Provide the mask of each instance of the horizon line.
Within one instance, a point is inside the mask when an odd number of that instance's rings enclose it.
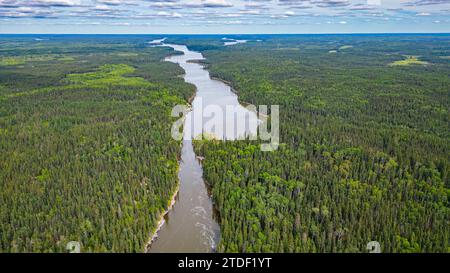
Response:
[[[329,33],[0,33],[0,35],[345,35],[360,34],[364,35],[388,34],[450,34],[450,32],[337,32],[333,33],[331,32]]]

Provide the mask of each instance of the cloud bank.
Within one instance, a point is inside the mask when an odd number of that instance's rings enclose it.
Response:
[[[0,23],[3,29],[9,24],[36,24],[49,25],[50,19],[54,24],[81,25],[126,26],[130,27],[137,26],[196,26],[194,27],[225,25],[281,25],[302,27],[314,25],[330,25],[334,24],[341,27],[348,27],[367,24],[386,24],[386,22],[419,23],[421,19],[425,23],[431,22],[435,25],[442,24],[449,24],[450,12],[450,0],[0,0]]]

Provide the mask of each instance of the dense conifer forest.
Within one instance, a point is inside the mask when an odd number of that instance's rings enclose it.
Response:
[[[213,197],[220,214],[222,237],[219,250],[226,252],[366,252],[366,244],[371,241],[379,241],[383,252],[450,252],[450,246],[449,116],[450,96],[450,35],[306,35],[265,37],[259,42],[247,36],[249,43],[223,48],[218,42],[207,44],[201,40],[185,42],[203,52],[212,75],[231,83],[238,93],[241,101],[259,105],[280,105],[281,146],[274,152],[261,152],[258,143],[245,141],[231,142],[203,141],[196,144],[197,153],[205,158],[203,165],[205,178],[212,186]]]
[[[145,43],[149,41],[149,37],[83,36],[51,36],[48,40],[35,41],[34,37],[13,36],[1,39],[0,52],[0,252],[66,252],[66,243],[73,240],[81,242],[83,252],[141,252],[155,228],[160,216],[177,185],[177,157],[180,151],[180,143],[171,139],[170,131],[172,120],[169,113],[175,104],[184,104],[194,91],[192,86],[187,85],[177,76],[183,72],[177,65],[160,62],[171,51],[163,48],[149,48]]]
[[[188,45],[191,50],[200,51],[207,59],[203,61],[213,76],[231,83],[241,102],[257,105],[280,105],[280,146],[275,152],[262,152],[258,141],[195,141],[195,151],[202,159],[204,180],[211,186],[212,197],[218,212],[221,231],[218,252],[365,252],[368,241],[379,241],[383,252],[450,252],[450,129],[449,125],[450,89],[450,35],[251,35],[226,37],[249,40],[244,44],[223,47],[223,35],[168,36],[168,42]],[[3,35],[0,43],[0,252],[64,252],[68,241],[80,241],[84,252],[138,252],[142,251],[176,187],[180,142],[172,139],[170,111],[174,105],[185,104],[196,90],[179,76],[184,72],[176,64],[161,61],[172,52],[168,48],[150,47],[146,42],[163,37],[106,35],[51,36]]]

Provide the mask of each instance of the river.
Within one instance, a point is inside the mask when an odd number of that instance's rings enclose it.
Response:
[[[224,40],[224,46],[228,46],[240,44],[246,43],[249,41],[247,40],[239,40],[227,38],[226,37],[221,39]]]
[[[151,253],[172,252],[214,252],[220,238],[220,230],[214,210],[210,194],[203,178],[203,172],[201,164],[194,151],[192,143],[192,139],[205,133],[218,139],[233,140],[251,133],[255,134],[257,129],[258,121],[256,114],[246,109],[239,104],[237,96],[226,83],[211,78],[210,73],[197,61],[205,59],[200,52],[190,51],[185,45],[165,44],[162,38],[149,43],[154,45],[170,47],[184,54],[168,56],[165,60],[180,65],[185,71],[184,80],[196,86],[196,93],[192,103],[192,109],[186,116],[184,123],[181,159],[179,163],[179,177],[180,187],[173,206],[165,216],[164,221],[155,239],[146,250]],[[220,126],[209,126],[207,122],[215,119],[220,122]],[[218,110],[223,110],[223,115],[210,115],[208,119],[204,117]]]

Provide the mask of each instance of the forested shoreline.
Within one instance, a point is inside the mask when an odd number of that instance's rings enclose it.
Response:
[[[280,147],[274,152],[262,152],[258,141],[195,141],[195,151],[202,159],[204,180],[210,184],[212,196],[219,213],[221,240],[217,250],[221,252],[365,252],[368,241],[379,241],[383,252],[450,252],[450,165],[449,161],[450,133],[450,34],[386,35],[230,35],[226,37],[249,40],[244,44],[223,47],[222,35],[169,35],[167,42],[188,45],[189,49],[202,52],[207,60],[202,60],[213,76],[229,83],[238,94],[240,101],[257,105],[280,105]],[[67,241],[80,241],[84,252],[142,252],[177,187],[180,142],[172,139],[170,111],[174,105],[188,103],[196,89],[178,77],[184,72],[178,65],[161,61],[173,51],[167,48],[148,46],[148,41],[162,37],[131,35],[56,35],[37,40],[31,35],[4,35],[0,45],[0,252],[66,252]]]
[[[355,36],[337,35],[286,37],[280,36],[268,37],[260,43],[250,40],[247,44],[224,48],[202,40],[186,41],[192,48],[201,50],[212,75],[231,83],[238,92],[240,100],[257,105],[280,105],[281,146],[276,152],[260,152],[259,143],[245,141],[233,142],[201,141],[195,144],[197,154],[204,157],[203,163],[205,179],[212,185],[212,193],[220,214],[222,237],[219,250],[225,252],[365,252],[369,241],[379,241],[383,252],[450,252],[450,192],[448,150],[450,146],[449,113],[450,64],[443,56],[450,56],[450,39],[448,35],[410,36],[406,35],[373,37],[369,35]],[[426,63],[390,65],[407,55],[421,56]]]
[[[75,37],[55,36],[47,41],[36,42],[30,37],[21,36],[2,40],[0,47],[0,146],[2,152],[0,156],[0,252],[65,252],[68,241],[80,241],[83,252],[142,252],[177,186],[178,157],[180,152],[180,142],[171,138],[170,130],[173,119],[169,116],[172,106],[185,103],[194,91],[193,87],[186,84],[177,76],[183,72],[175,65],[160,62],[171,51],[164,48],[150,48],[147,44],[149,37]]]

